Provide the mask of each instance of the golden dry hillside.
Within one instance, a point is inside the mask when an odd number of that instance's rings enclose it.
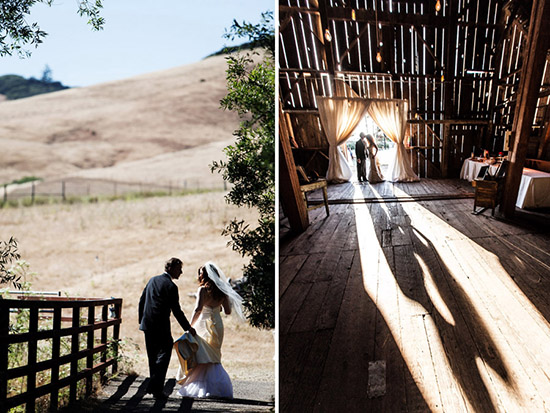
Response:
[[[19,100],[0,102],[0,184],[27,176],[35,176],[46,179],[66,177],[70,175],[91,178],[102,178],[127,181],[166,182],[179,176],[187,179],[220,180],[219,176],[210,174],[208,167],[212,160],[222,158],[221,149],[233,141],[232,133],[238,124],[238,116],[219,108],[219,102],[226,92],[225,72],[226,64],[224,56],[216,56],[188,65],[167,70],[83,88],[76,88]]]

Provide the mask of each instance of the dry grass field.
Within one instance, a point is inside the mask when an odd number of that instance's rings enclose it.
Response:
[[[238,126],[237,115],[219,110],[219,102],[226,92],[225,76],[226,62],[223,55],[178,68],[84,88],[79,88],[13,101],[0,101],[0,184],[28,176],[41,177],[47,182],[78,178],[133,182],[179,183],[185,180],[200,181],[203,187],[223,187],[222,177],[209,171],[209,163],[223,158],[222,148],[234,141],[233,132]],[[235,216],[255,222],[255,211],[238,209],[225,203],[222,191],[180,197],[163,197],[122,201],[74,204],[58,204],[0,209],[0,239],[6,240],[13,235],[18,239],[22,257],[37,274],[31,282],[34,290],[61,291],[73,295],[92,297],[120,297],[124,298],[122,336],[140,346],[140,350],[130,355],[136,358],[135,371],[147,376],[144,341],[137,322],[137,304],[142,290],[150,277],[162,273],[166,259],[175,256],[183,259],[185,273],[177,282],[182,307],[189,318],[195,301],[191,295],[197,290],[196,269],[207,260],[214,260],[231,278],[239,278],[245,260],[226,246],[228,239],[221,235],[222,228]],[[257,330],[227,317],[222,362],[232,378],[260,381],[274,381],[274,340],[271,332]],[[178,363],[174,356],[168,374],[174,376]],[[176,338],[182,329],[173,323],[173,334]]]
[[[0,213],[0,239],[7,239],[12,235],[18,239],[22,256],[30,265],[30,270],[37,273],[31,281],[33,290],[48,291],[61,291],[72,296],[95,297],[123,297],[122,323],[121,336],[140,346],[140,351],[127,353],[135,362],[135,370],[142,375],[148,375],[143,335],[138,329],[137,305],[143,288],[150,277],[162,273],[165,260],[173,256],[181,258],[184,262],[184,273],[176,283],[179,288],[181,306],[190,319],[194,303],[193,293],[197,290],[196,269],[209,259],[216,262],[229,278],[240,278],[244,260],[227,246],[227,239],[220,235],[221,229],[235,215],[254,222],[255,212],[230,206],[224,203],[222,191],[191,196],[150,198],[133,201],[121,201],[68,205],[63,204],[3,209]],[[246,324],[240,324],[230,316],[223,319],[226,327],[222,361],[231,377],[259,381],[274,380],[274,340],[271,332],[254,329]],[[175,375],[178,360],[172,358],[169,374]],[[173,320],[173,336],[177,337],[181,332],[181,327]]]

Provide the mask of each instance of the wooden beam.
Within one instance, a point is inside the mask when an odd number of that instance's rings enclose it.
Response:
[[[411,26],[414,30],[417,35],[418,38],[422,43],[425,47],[425,48],[439,66],[439,68],[443,68],[443,65],[439,59],[437,58],[433,52],[430,47],[422,36],[419,29],[413,24]],[[446,48],[449,49],[451,48]]]
[[[280,106],[279,111],[279,197],[285,214],[288,218],[291,229],[298,233],[303,232],[309,225],[309,221],[306,206],[303,200],[303,196],[301,192],[289,138],[289,126]]]
[[[325,33],[327,29],[331,34],[334,41],[335,37],[334,34],[329,26],[329,22],[327,16],[328,0],[319,0],[320,19],[321,25],[321,30],[323,38],[323,43],[325,47],[325,51],[327,67],[329,73],[334,74],[335,72],[334,57],[333,52],[332,41],[328,41],[325,37]]]
[[[376,21],[383,26],[411,26],[413,23],[420,26],[442,28],[446,28],[448,22],[447,18],[435,15],[431,13],[421,14],[386,12],[378,11],[378,18],[376,18],[376,14],[373,7],[372,9],[356,9],[356,21],[360,23],[376,24]],[[352,21],[350,9],[341,7],[331,7],[327,9],[327,16],[329,20],[344,21]],[[503,28],[498,24],[490,24],[482,22],[469,22],[455,21],[455,26],[467,27],[476,27],[482,29]],[[322,7],[320,7],[321,15],[324,13]]]
[[[475,119],[446,119],[440,120],[418,119],[411,119],[407,121],[412,124],[435,124],[466,125],[487,125],[491,123],[491,120]]]
[[[345,51],[345,52],[341,54],[340,58],[340,62],[344,61],[345,58],[356,45],[366,32],[370,26],[366,25],[365,25],[356,38]]]
[[[540,143],[538,151],[538,155],[537,158],[542,159],[546,152],[549,144],[550,144],[550,122],[547,122],[545,129],[544,137]]]
[[[508,219],[513,217],[527,151],[529,137],[531,133],[533,120],[542,79],[544,64],[550,43],[550,31],[545,26],[550,19],[550,0],[534,0],[532,8],[529,26],[529,32],[523,57],[523,66],[520,84],[518,101],[514,115],[514,122],[512,130],[513,145],[511,154],[509,155],[510,163],[506,179],[503,202],[500,209]]]
[[[455,63],[455,47],[446,47],[443,58],[445,63],[443,73],[446,78],[443,84],[443,113],[446,121],[452,120],[454,113],[454,104],[453,93],[456,80],[453,76]],[[450,173],[450,166],[452,147],[455,143],[451,138],[451,125],[458,123],[445,122],[443,130],[443,144],[441,164],[441,173],[443,178],[447,178]],[[454,0],[449,0],[448,9],[449,11],[447,25],[447,32],[449,37],[448,44],[455,45],[458,34],[458,30],[455,23],[456,19],[456,4]]]

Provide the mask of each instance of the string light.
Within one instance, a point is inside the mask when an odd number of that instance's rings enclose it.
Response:
[[[378,51],[376,56],[376,60],[380,63],[382,60],[381,54],[380,51]]]
[[[440,0],[437,0],[435,7],[435,9],[438,13],[441,9],[441,5]]]
[[[331,42],[332,38],[332,36],[328,28],[325,31],[325,37],[328,42]]]
[[[356,13],[355,9],[352,9],[351,16],[352,20],[355,21],[356,21]]]

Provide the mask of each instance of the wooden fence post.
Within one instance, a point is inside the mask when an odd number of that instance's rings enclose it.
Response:
[[[86,378],[86,396],[88,397],[92,394],[93,386],[93,375],[91,375]],[[88,325],[91,325],[95,324],[95,306],[91,305],[93,306],[88,307]],[[94,330],[92,329],[88,331],[87,344],[87,348],[90,349],[94,348]],[[87,358],[87,363],[86,367],[91,370],[94,366],[93,354],[90,354]]]
[[[78,329],[80,322],[80,307],[74,306],[72,313],[72,325],[73,333],[71,336],[71,355],[74,357],[78,353],[79,349],[79,334]],[[74,403],[77,398],[77,380],[76,380],[78,373],[78,359],[74,358],[70,364],[70,375],[71,379],[70,388],[69,403]]]
[[[27,377],[27,393],[29,396],[26,401],[26,412],[31,413],[35,413],[35,404],[36,398],[34,394],[36,387],[36,379],[37,347],[37,341],[36,334],[38,331],[38,316],[39,308],[37,307],[30,308],[29,329],[29,333],[31,337],[28,342],[27,364],[31,371],[29,373]]]
[[[119,348],[120,330],[120,324],[115,324],[113,327],[113,334],[114,356],[113,356],[115,360],[112,367],[112,374],[116,373],[118,369],[118,352]],[[119,320],[121,317],[121,312],[122,308],[121,304],[114,304],[115,312],[115,317]]]
[[[54,364],[51,369],[51,384],[54,386],[52,391],[50,394],[50,411],[57,411],[58,407],[58,403],[59,391],[57,387],[57,384],[59,380],[59,364]],[[61,328],[62,309],[59,307],[55,307],[53,314],[53,325],[52,327],[53,331],[59,332]],[[60,356],[60,341],[61,339],[59,335],[55,335],[52,339],[52,360],[58,360]]]
[[[8,359],[8,353],[9,347],[7,337],[9,333],[9,313],[10,309],[8,305],[3,305],[1,297],[0,300],[0,406],[5,406],[7,399],[7,381]]]
[[[65,181],[62,181],[62,200],[64,201],[66,200],[65,187]]]
[[[103,327],[101,330],[101,344],[106,344],[107,342],[107,327]],[[108,305],[103,305],[102,310],[102,321],[105,322],[108,320]],[[101,361],[102,363],[106,362],[107,358],[107,352],[106,350],[102,352],[101,357]],[[105,370],[102,370],[100,374],[101,382],[104,383],[105,381]]]
[[[3,202],[6,203],[8,198],[7,197],[7,188],[8,184],[4,184],[4,189]]]
[[[36,182],[32,181],[31,186],[31,204],[34,204],[35,196],[35,183]]]

